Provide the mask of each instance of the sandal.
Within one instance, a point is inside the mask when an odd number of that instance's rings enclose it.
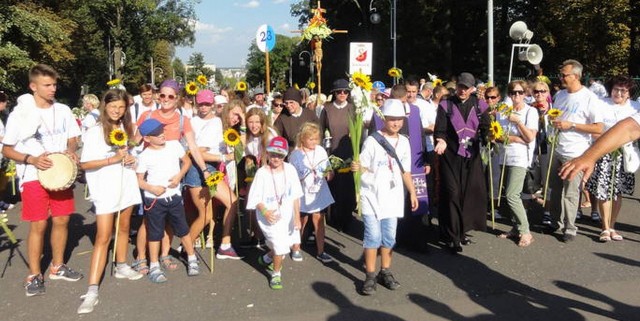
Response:
[[[599,241],[604,243],[612,240],[610,231],[609,230],[605,230],[601,232],[599,237]]]
[[[618,233],[613,229],[609,229],[610,235],[612,240],[617,241],[622,241],[624,239],[623,236]]]
[[[162,267],[166,270],[170,271],[174,271],[178,268],[178,264],[175,259],[172,256],[168,255],[167,256],[163,256],[159,258],[160,263]]]
[[[132,262],[131,267],[134,270],[146,276],[149,272],[149,267],[146,259],[137,259]]]
[[[511,231],[510,232],[498,234],[497,237],[503,239],[514,239],[518,237],[519,235]]]
[[[167,282],[167,279],[164,272],[161,268],[157,267],[155,267],[149,272],[148,277],[151,282],[156,284],[161,283]]]
[[[520,247],[526,247],[532,244],[535,239],[533,238],[531,234],[523,234],[520,239],[517,245]]]

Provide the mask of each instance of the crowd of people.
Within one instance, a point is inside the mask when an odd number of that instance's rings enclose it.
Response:
[[[613,149],[640,136],[640,125],[625,118],[638,119],[639,104],[631,99],[636,87],[632,79],[620,74],[606,82],[604,99],[582,84],[583,66],[576,60],[566,60],[557,74],[563,88],[552,94],[549,78],[541,76],[509,82],[504,89],[482,83],[465,71],[445,85],[409,78],[389,88],[377,81],[370,94],[379,111],[366,114],[361,154],[355,156],[349,134],[349,121],[358,107],[351,98],[352,84],[346,79],[334,80],[329,98],[294,88],[268,95],[256,87],[250,97],[243,91],[201,89],[191,97],[177,81],[168,78],[157,88],[149,83],[140,86],[136,97],[119,88],[108,89],[101,97],[86,94],[81,101],[88,114],[78,123],[68,107],[55,101],[58,73],[48,65],[38,64],[29,71],[29,94],[20,96],[1,133],[4,157],[15,162],[22,202],[22,220],[30,224],[27,242],[29,273],[24,284],[27,297],[46,293],[40,261],[50,216],[52,260],[48,270],[49,280],[79,281],[84,276],[64,263],[69,217],[75,211],[73,186],[48,187],[38,175],[56,165],[51,155],[62,154],[82,169],[96,217],[96,236],[89,271],[87,291],[77,313],[90,313],[99,302],[98,287],[108,261],[114,261],[116,278],[136,280],[146,277],[154,284],[168,281],[165,271],[179,268],[175,257],[170,254],[173,235],[179,238],[189,277],[201,273],[195,251],[196,247],[214,247],[214,236],[220,238],[216,258],[240,260],[233,231],[240,211],[251,221],[248,241],[241,246],[268,250],[258,261],[268,271],[270,288],[283,289],[282,264],[288,254],[294,262],[304,260],[301,242],[314,239],[316,259],[326,264],[334,260],[325,250],[325,222],[340,232],[353,232],[357,205],[364,226],[363,253],[365,274],[361,294],[374,295],[378,283],[393,291],[400,286],[391,270],[393,248],[398,244],[420,252],[427,249],[426,226],[437,216],[442,246],[455,255],[471,242],[466,232],[486,229],[488,217],[509,216],[513,228],[497,237],[513,240],[522,248],[535,242],[522,198],[532,198],[544,208],[542,224],[561,232],[564,243],[575,239],[581,198],[588,198],[593,207],[591,218],[602,223],[601,242],[624,240],[614,227],[621,207],[620,194],[633,194],[635,165],[627,159],[639,150],[629,143],[621,152]],[[626,140],[608,133],[619,123],[630,129]],[[221,208],[221,236],[212,234],[217,221],[214,208]],[[134,261],[128,264],[130,235],[136,236]],[[143,222],[137,231],[131,231],[131,217],[141,216]],[[354,173],[358,173],[360,189],[357,200]],[[0,92],[0,109],[6,106],[7,96]],[[109,258],[109,245],[114,234],[113,258]],[[502,198],[505,204],[493,211]]]

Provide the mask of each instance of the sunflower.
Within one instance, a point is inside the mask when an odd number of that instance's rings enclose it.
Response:
[[[397,78],[402,78],[402,70],[396,67],[393,67],[388,70],[388,74],[390,77]]]
[[[316,86],[315,82],[312,81],[308,83],[307,87],[312,90],[316,87]]]
[[[254,178],[255,177],[251,177],[249,176],[245,178],[244,181],[246,183],[252,183]]]
[[[490,125],[490,133],[491,137],[495,139],[503,136],[503,131],[502,127],[499,122],[495,121],[492,121]]]
[[[112,145],[121,147],[122,146],[126,146],[128,139],[127,133],[120,129],[114,129],[110,132],[109,139]]]
[[[552,119],[554,119],[562,115],[562,111],[556,108],[553,108],[549,110],[547,114]]]
[[[194,82],[188,82],[185,88],[187,94],[190,95],[196,95],[199,89],[196,83]]]
[[[239,81],[236,85],[235,87],[236,91],[246,91],[247,89],[247,84],[243,81]]]
[[[199,75],[197,78],[197,82],[204,86],[206,86],[208,83],[207,77],[204,75]]]
[[[223,137],[225,143],[230,146],[235,146],[239,144],[240,142],[240,135],[235,129],[231,128],[229,128],[224,132]]]
[[[345,168],[340,168],[336,171],[339,173],[348,173],[352,170],[351,169],[350,167],[343,167]]]
[[[355,84],[357,86],[365,90],[370,91],[372,87],[372,83],[369,76],[359,71],[355,71],[352,76],[352,80]]]
[[[107,82],[107,86],[112,87],[116,87],[121,84],[121,80],[118,78],[116,78]]]
[[[443,82],[441,79],[437,78],[432,82],[434,88],[438,86],[442,86]]]

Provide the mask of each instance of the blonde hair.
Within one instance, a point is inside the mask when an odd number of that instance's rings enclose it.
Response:
[[[237,127],[246,125],[240,123],[232,126],[229,122],[229,115],[231,111],[232,110],[237,107],[241,107],[240,108],[243,114],[245,113],[245,105],[242,100],[238,99],[233,99],[227,104],[223,107],[220,117],[223,125],[223,129],[227,129],[230,127],[237,126]]]
[[[320,128],[318,124],[311,122],[305,122],[301,127],[299,132],[296,137],[296,147],[300,148],[301,146],[302,148],[302,141],[307,138],[313,136],[311,135],[316,135],[320,136]]]
[[[85,94],[82,99],[83,103],[87,103],[91,104],[94,109],[99,107],[100,105],[100,101],[98,97],[96,95],[92,94]]]

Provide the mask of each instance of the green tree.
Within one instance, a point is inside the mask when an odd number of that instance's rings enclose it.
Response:
[[[205,75],[209,79],[214,77],[214,71],[207,67],[205,67],[206,63],[204,59],[204,55],[199,52],[194,52],[190,57],[188,62],[189,68],[187,71],[187,76],[189,80],[194,80],[197,76],[201,75]]]
[[[277,33],[275,46],[269,54],[269,62],[270,66],[269,71],[271,87],[274,90],[283,90],[288,82],[288,78],[293,49],[300,38],[291,38]],[[254,39],[249,49],[247,61],[247,69],[246,80],[249,85],[254,87],[264,83],[266,80],[266,55],[259,50]]]

